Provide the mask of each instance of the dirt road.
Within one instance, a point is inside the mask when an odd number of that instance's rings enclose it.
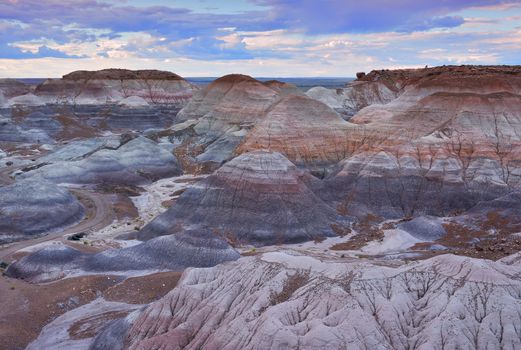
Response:
[[[45,242],[58,239],[72,234],[98,230],[112,223],[114,216],[111,202],[107,196],[82,189],[69,189],[73,194],[79,198],[87,198],[93,205],[90,215],[80,222],[72,226],[32,239],[15,242],[4,247],[0,247],[0,261],[11,262],[12,255],[21,249]]]

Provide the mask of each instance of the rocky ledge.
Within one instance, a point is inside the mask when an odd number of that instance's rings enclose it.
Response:
[[[521,346],[519,325],[521,310],[519,295],[521,288],[519,254],[497,262],[447,255],[399,266],[384,266],[380,263],[357,259],[330,260],[326,257],[287,251],[278,251],[242,259],[208,269],[189,269],[183,276],[178,286],[163,298],[117,321],[109,322],[97,337],[81,340],[93,349],[123,348],[128,349],[303,349],[345,348],[360,349],[402,349],[467,348],[470,343],[477,348],[517,348]],[[79,342],[65,332],[57,336],[46,330],[30,347],[35,350],[42,344],[57,346]],[[67,316],[55,321],[64,329],[89,318],[80,314],[70,318],[66,324]],[[97,306],[98,315],[102,315],[103,309]]]
[[[156,70],[138,70],[116,69],[102,69],[104,70],[92,71],[75,71],[65,75],[61,78],[64,80],[71,80],[75,81],[84,80],[141,80],[184,80],[182,77],[172,72]]]

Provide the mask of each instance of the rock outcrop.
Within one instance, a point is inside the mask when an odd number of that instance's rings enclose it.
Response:
[[[295,164],[313,170],[321,170],[336,164],[349,155],[350,149],[356,145],[354,134],[361,128],[356,125],[347,123],[325,104],[305,96],[291,95],[284,98],[273,107],[262,121],[258,122],[255,126],[247,135],[235,152],[239,153],[261,149],[282,153]]]
[[[31,86],[24,83],[15,79],[0,79],[0,96],[3,96],[5,100],[18,96],[27,94],[31,92]],[[2,106],[0,102],[0,107]]]
[[[519,94],[519,80],[520,68],[516,66],[445,66],[421,69],[377,70],[360,76],[354,81],[342,89],[328,89],[321,87],[311,88],[306,94],[310,97],[320,100],[342,114],[345,118],[349,119],[365,107],[385,105],[404,94],[406,95],[401,102],[405,101],[409,98],[415,100],[437,92],[466,93],[486,95],[492,94],[496,91]],[[387,110],[387,106],[385,107],[380,109]],[[457,98],[462,96],[453,96]]]
[[[171,208],[142,229],[138,235],[139,239],[148,239],[160,235],[167,235],[195,227],[201,227],[223,237],[235,245],[253,244],[258,246],[280,243],[292,243],[306,241],[335,235],[332,224],[346,219],[339,216],[334,209],[325,204],[311,189],[318,181],[306,172],[299,170],[281,154],[262,151],[244,153],[227,163],[206,179],[185,191]]]
[[[70,110],[66,110],[66,117],[70,120],[77,120],[87,127],[92,127],[98,130],[121,132],[128,131],[138,131],[142,132],[151,129],[162,129],[170,127],[174,121],[179,108],[174,106],[164,107],[161,105],[149,104],[148,106],[144,104],[138,105],[140,98],[130,98],[123,100],[119,105],[88,105],[76,106]],[[131,106],[127,101],[133,101]]]
[[[47,181],[35,179],[19,181],[7,186],[0,187],[0,243],[14,241],[68,226],[82,219],[84,212],[84,208],[76,198],[67,190]]]
[[[273,348],[296,349],[352,348],[357,349],[415,348],[419,349],[448,348],[466,348],[470,344],[481,347],[501,348],[505,343],[514,348],[520,347],[519,328],[521,305],[517,293],[521,287],[518,275],[520,271],[519,255],[512,256],[503,262],[497,262],[447,255],[394,267],[358,260],[331,261],[326,258],[287,251],[268,253],[207,269],[191,269],[185,273],[177,288],[160,300],[121,321],[127,326],[115,339],[104,337],[105,341],[124,344],[127,349],[159,348],[180,349],[266,349]],[[103,334],[120,325],[115,323],[104,330]]]
[[[386,218],[414,217],[420,215],[433,215],[438,216],[453,215],[469,209],[480,201],[493,199],[509,191],[507,187],[488,178],[467,178],[460,165],[455,159],[435,154],[418,159],[414,154],[400,153],[389,151],[364,151],[356,154],[340,162],[338,170],[324,181],[332,199],[341,200],[345,209],[350,215],[361,216],[370,213]],[[470,169],[476,174],[486,172],[494,167],[494,163],[488,164],[487,168],[479,168],[480,161]]]
[[[78,160],[68,161],[57,161],[51,164],[41,166],[34,170],[26,172],[22,177],[27,178],[40,177],[55,183],[78,184],[97,184],[101,183],[134,184],[146,183],[164,177],[179,175],[182,171],[175,157],[169,152],[153,141],[144,137],[138,137],[113,149],[104,147],[92,153],[83,154]]]
[[[16,142],[33,144],[44,143],[52,143],[54,140],[48,133],[41,129],[35,128],[26,128],[18,123],[17,123],[10,118],[0,116],[0,142]]]
[[[35,94],[48,103],[89,104],[103,104],[109,102],[117,102],[130,97],[141,97],[149,103],[156,104],[184,105],[191,97],[196,87],[174,73],[154,70],[142,70],[134,71],[122,69],[107,69],[98,71],[79,71],[70,73],[59,79],[50,79],[36,87]]]
[[[38,106],[43,105],[45,104],[45,100],[36,95],[32,93],[27,93],[29,94],[20,95],[12,98],[7,101],[7,105],[8,107],[19,106]]]
[[[520,139],[511,132],[519,127],[521,104],[521,70],[507,67],[495,69],[484,67],[465,67],[440,67],[423,70],[390,71],[381,74],[398,86],[403,86],[399,97],[385,106],[375,105],[360,111],[351,122],[369,124],[375,128],[384,129],[388,132],[411,137],[419,137],[431,135],[439,137],[449,137],[454,134],[459,134],[463,137],[477,137],[476,142],[496,137],[496,126],[504,137],[510,137],[516,140]]]
[[[322,102],[332,108],[348,120],[360,110],[368,106],[375,104],[385,104],[395,99],[399,93],[399,89],[394,86],[389,86],[381,82],[377,79],[376,81],[367,81],[357,80],[348,84],[344,89],[329,89],[322,87],[315,87],[308,90],[306,95]]]
[[[178,234],[158,237],[143,243],[127,248],[108,250],[97,254],[85,253],[71,247],[59,244],[49,246],[27,256],[12,264],[6,272],[8,276],[25,279],[34,283],[44,282],[81,274],[110,273],[127,276],[131,274],[148,273],[166,270],[177,271],[182,271],[188,267],[211,267],[224,262],[238,259],[240,255],[227,243],[212,232],[205,230],[187,230]]]
[[[151,270],[155,269],[181,271],[188,267],[210,267],[224,262],[238,259],[240,255],[225,241],[213,232],[199,229],[187,229],[181,233],[159,237],[129,248],[104,252],[89,258],[86,262],[85,268],[89,271],[116,271]]]
[[[253,126],[257,122],[264,118],[270,107],[280,100],[281,85],[277,85],[272,82],[266,84],[244,75],[233,74],[219,78],[203,89],[196,93],[190,103],[179,112],[178,119],[182,121],[196,118],[199,122],[195,129],[200,133],[221,134],[232,128],[239,129]],[[275,89],[270,88],[275,85]]]
[[[521,180],[521,141],[516,131],[521,128],[521,69],[513,67],[439,67],[430,69],[374,72],[364,77],[364,81],[381,81],[391,88],[400,88],[400,96],[385,105],[373,105],[359,111],[349,122],[363,126],[368,143],[339,163],[338,171],[329,181],[333,193],[339,193],[345,188],[344,197],[353,210],[362,211],[364,207],[371,207],[381,216],[450,215],[463,212],[481,201],[494,199],[517,187]]]
[[[213,163],[217,165],[233,157],[233,151],[241,141],[248,131],[265,118],[270,109],[286,95],[300,93],[295,86],[274,81],[270,81],[263,83],[245,75],[233,74],[219,78],[203,89],[197,92],[187,106],[182,109],[177,116],[178,120],[185,122],[192,122],[186,131],[191,131],[197,136],[193,142],[204,147],[205,152],[197,156],[197,161]]]
[[[69,73],[62,77],[63,80],[74,81],[106,80],[155,80],[178,81],[183,81],[184,79],[180,76],[172,72],[155,70],[138,70],[116,69],[103,69],[105,70],[91,71],[84,71],[82,70]]]
[[[121,136],[95,137],[75,140],[59,146],[49,151],[49,153],[39,158],[36,162],[36,166],[44,165],[59,162],[77,161],[85,158],[103,149],[110,150],[114,150],[120,147],[125,143],[130,141],[132,139],[130,135],[125,134]]]
[[[86,349],[90,347],[94,349],[103,349],[101,339],[95,344],[91,344],[93,335],[104,323],[118,316],[131,314],[132,311],[139,309],[140,305],[130,304],[118,302],[111,302],[99,298],[93,302],[75,309],[56,319],[43,329],[39,337],[26,348],[28,350],[53,349]],[[109,347],[115,350],[121,350],[124,345],[110,342]],[[107,334],[104,337],[112,339],[118,333]],[[111,330],[113,333],[116,327],[115,324]]]

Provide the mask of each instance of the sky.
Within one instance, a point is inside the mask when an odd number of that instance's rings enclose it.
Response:
[[[377,69],[469,64],[521,64],[521,0],[255,0],[0,0],[0,77],[58,77],[75,70],[95,70],[105,68],[152,69],[169,70],[186,77],[217,76],[232,73],[241,73],[259,77],[353,77],[356,72]]]

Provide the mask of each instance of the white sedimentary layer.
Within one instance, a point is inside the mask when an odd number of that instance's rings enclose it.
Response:
[[[137,96],[131,96],[126,98],[125,98],[120,101],[119,104],[122,105],[129,107],[138,107],[149,106],[149,104],[144,98]]]
[[[139,137],[115,149],[109,149],[103,148],[91,154],[74,161],[59,161],[39,168],[24,175],[26,177],[40,176],[56,183],[82,184],[106,181],[115,182],[142,182],[144,177],[179,172],[177,161],[173,155],[153,141],[143,137]]]
[[[339,349],[408,349],[484,349],[489,348],[518,349],[521,345],[521,283],[518,278],[521,268],[518,257],[496,262],[449,255],[440,256],[423,261],[396,266],[356,259],[332,259],[288,251],[279,251],[243,259],[208,269],[191,269],[186,272],[178,287],[162,299],[152,304],[137,317],[127,337],[131,349],[163,348],[168,349]]]
[[[167,209],[163,204],[165,201],[177,199],[180,194],[172,195],[176,192],[187,189],[189,187],[197,180],[205,178],[206,176],[183,175],[159,180],[149,185],[142,186],[146,192],[136,197],[130,197],[138,210],[140,218],[143,220],[143,223],[147,223],[160,214],[166,211]]]
[[[361,109],[374,104],[378,105],[388,103],[397,97],[397,93],[391,90],[384,84],[377,82],[356,81],[349,84],[344,88],[340,89],[329,89],[322,87],[314,87],[307,91],[306,95],[322,102],[334,109],[341,112],[342,114],[353,115]]]
[[[87,349],[92,342],[92,335],[95,331],[100,329],[110,318],[110,314],[125,314],[133,311],[141,306],[115,302],[111,302],[100,298],[88,304],[75,309],[59,317],[44,327],[39,337],[28,346],[26,350],[57,349],[63,349],[76,350]],[[84,333],[88,336],[74,336],[70,334],[71,327],[78,321],[76,332],[80,333]]]
[[[136,97],[140,98],[149,103],[167,103],[174,104],[186,102],[191,96],[196,87],[184,80],[138,79],[94,79],[90,80],[86,79],[75,80],[59,79],[49,79],[39,86],[36,92],[42,99],[48,103],[63,103],[83,105],[94,104],[114,103],[123,102],[123,104],[133,103],[135,107]],[[139,106],[143,105],[141,100]]]
[[[26,94],[18,96],[12,98],[7,101],[7,106],[11,107],[16,105],[35,106],[44,105],[46,102],[41,98],[31,93]]]

